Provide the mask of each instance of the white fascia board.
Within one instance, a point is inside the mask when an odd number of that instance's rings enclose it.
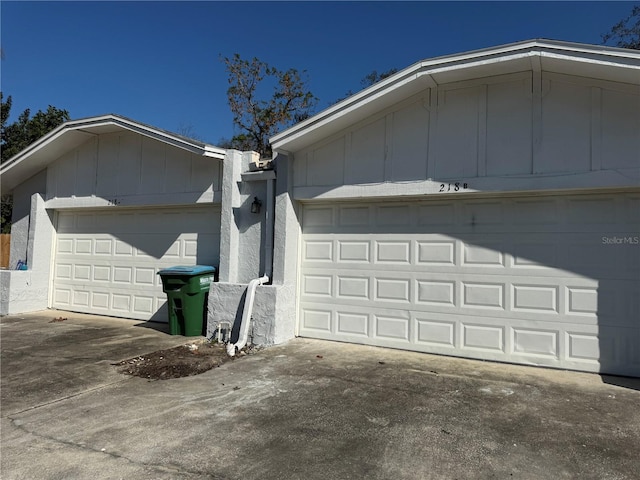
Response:
[[[98,133],[91,130],[98,130],[102,127],[113,126],[128,130],[189,151],[193,153],[222,159],[226,150],[204,143],[196,143],[185,138],[115,115],[102,116],[70,121],[66,122],[24,149],[6,162],[3,166],[2,170],[11,163],[18,161],[45,147],[68,131],[78,131],[94,135]]]
[[[640,60],[640,51],[636,50],[577,43],[549,40],[529,40],[521,42],[456,54],[444,56],[424,60],[418,63],[424,67],[448,63],[467,62],[479,58],[505,57],[519,52],[525,54],[534,54],[544,52],[566,52],[566,56],[573,59],[580,56],[597,57],[610,57],[614,59],[631,59]]]
[[[66,151],[75,148],[89,137],[112,131],[127,130],[188,151],[197,155],[222,160],[225,155],[225,150],[211,145],[194,141],[119,116],[110,114],[101,116],[69,121],[61,125],[30,145],[0,166],[0,175],[2,179],[2,191],[10,191],[20,183],[36,173],[58,158]]]
[[[218,159],[223,160],[226,154],[226,150],[222,148],[212,146],[208,145],[205,145],[204,150],[203,156],[214,158]]]
[[[217,148],[210,145],[190,140],[160,129],[143,124],[121,117],[114,115],[110,115],[103,117],[97,117],[93,119],[87,119],[83,125],[75,128],[82,128],[82,130],[88,130],[102,126],[113,124],[122,128],[157,140],[191,152],[198,155],[209,156],[206,151],[207,147],[212,148]]]
[[[0,180],[2,192],[6,193],[11,191],[23,181],[38,173],[53,161],[70,149],[75,148],[92,136],[90,133],[76,130],[69,132],[62,128],[58,128],[43,137],[39,141],[35,142],[0,166]]]
[[[535,46],[542,50],[551,51],[566,51],[570,57],[574,57],[582,55],[609,57],[623,59],[631,59],[640,60],[640,51],[636,50],[602,45],[596,45],[575,43],[549,40],[540,40],[535,42]]]
[[[348,98],[296,125],[274,136],[270,140],[273,150],[280,152],[298,150],[298,140],[329,125],[333,131],[352,122],[354,116],[365,116],[373,111],[412,95],[427,88],[436,86],[435,82],[430,76],[410,68],[392,76]],[[305,145],[310,138],[315,138],[315,134],[304,140]]]
[[[542,51],[538,54],[542,59],[547,58],[551,58],[574,63],[582,63],[607,66],[613,68],[640,70],[640,55],[635,56],[627,56],[623,58],[614,56],[594,55],[586,55],[580,56],[550,51]],[[640,78],[639,76],[638,82],[640,82]]]
[[[12,157],[0,166],[0,173],[3,173],[11,168],[15,164],[19,163],[29,156],[45,147],[54,141],[62,135],[66,124],[63,124],[50,132],[35,142],[26,147],[26,148]]]
[[[519,65],[518,60],[535,57],[546,57],[560,59],[568,63],[577,62],[586,62],[615,68],[636,69],[640,67],[640,53],[632,50],[546,40],[532,40],[496,47],[430,59],[419,62],[367,88],[298,124],[271,137],[270,141],[274,151],[295,151],[335,131],[343,126],[369,114],[371,110],[379,110],[392,102],[382,100],[386,97],[391,101],[393,92],[397,91],[404,97],[423,89],[438,86],[437,75],[455,71],[468,71],[471,77],[475,68],[501,65],[507,69],[509,64]],[[418,83],[413,89],[410,85],[412,82]]]

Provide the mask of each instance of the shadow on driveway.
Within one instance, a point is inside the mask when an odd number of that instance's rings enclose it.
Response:
[[[57,312],[2,319],[2,478],[20,479],[113,478],[142,479],[357,479],[599,478],[637,479],[640,445],[640,397],[635,380],[443,357],[378,348],[302,339],[267,349],[194,377],[152,382],[118,374],[110,363],[188,340],[122,320],[70,316],[66,322],[47,323]]]

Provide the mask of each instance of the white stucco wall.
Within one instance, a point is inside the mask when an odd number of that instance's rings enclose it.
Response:
[[[8,270],[0,270],[0,316],[8,315],[9,305],[11,274],[12,272]]]
[[[42,310],[47,308],[49,304],[49,294],[51,275],[50,265],[52,260],[53,244],[55,233],[52,215],[45,209],[45,202],[41,195],[36,193],[32,195],[26,260],[27,258],[28,270],[23,271],[13,270],[2,271],[2,296],[0,300],[0,314],[11,314]]]
[[[263,247],[265,243],[265,224],[267,205],[267,189],[265,180],[243,181],[243,175],[249,171],[249,164],[257,154],[250,152],[229,151],[224,166],[224,177],[222,193],[221,230],[221,248],[219,281],[231,283],[246,283],[262,275],[267,271],[265,251]],[[251,213],[251,205],[256,196],[262,204],[260,213]]]
[[[266,187],[265,182],[243,182],[241,188],[242,203],[236,210],[235,221],[240,234],[238,276],[238,281],[247,282],[265,273],[265,253],[263,247],[264,243],[266,204]],[[250,212],[252,202],[257,198],[262,202],[261,212],[256,214]]]
[[[245,295],[247,288],[246,284],[216,283],[211,285],[209,296],[207,330],[207,338],[215,337],[219,322],[227,322],[232,325],[232,341],[237,343],[244,307]],[[249,329],[249,343],[262,346],[269,345],[276,343],[274,334],[275,324],[275,311],[277,292],[277,287],[265,285],[257,288]]]
[[[219,322],[230,322],[239,330],[244,306],[244,297],[249,281],[271,271],[271,285],[259,286],[256,292],[252,318],[252,342],[259,345],[281,343],[294,337],[296,317],[297,259],[299,227],[293,202],[290,196],[291,178],[291,164],[286,156],[280,155],[274,160],[275,168],[274,234],[272,268],[267,265],[266,238],[267,183],[274,176],[273,171],[247,175],[249,162],[255,157],[252,153],[229,152],[225,167],[225,177],[223,187],[222,236],[221,245],[220,282],[211,286],[208,303],[208,336],[213,336]],[[263,202],[260,214],[251,214],[250,209],[254,196]]]
[[[244,296],[249,282],[265,273],[264,226],[267,205],[266,192],[266,185],[261,181],[244,182],[241,176],[249,171],[249,163],[256,159],[256,153],[229,150],[224,161],[224,174],[222,186],[221,232],[220,253],[219,282],[211,285],[208,301],[207,337],[213,336],[219,322],[230,322],[234,327],[234,341],[236,341],[241,322],[244,306]],[[275,291],[266,285],[257,288],[253,310],[251,334],[251,342],[263,345],[272,343],[274,323]],[[258,197],[262,204],[261,212],[257,214],[250,212],[254,197]]]
[[[13,205],[11,235],[10,260],[9,269],[15,268],[18,261],[27,262],[27,248],[29,239],[30,215],[32,208],[32,194],[38,193],[44,196],[46,191],[47,171],[43,170],[13,190]]]
[[[283,343],[295,337],[295,311],[296,293],[295,286],[287,285],[264,285],[257,288],[250,322],[249,343],[260,346],[264,346]],[[246,284],[212,283],[210,289],[208,303],[207,338],[214,338],[217,333],[217,327],[220,322],[229,322],[232,326],[232,342],[237,341],[245,304]]]
[[[278,294],[276,298],[275,323],[273,342],[277,344],[295,337],[297,324],[297,303],[299,247],[301,233],[298,206],[292,197],[293,179],[293,166],[290,158],[283,154],[278,154],[274,160],[277,176],[276,185],[273,272],[273,282],[278,288]]]

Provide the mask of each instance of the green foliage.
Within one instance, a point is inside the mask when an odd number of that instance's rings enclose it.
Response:
[[[635,5],[628,16],[613,26],[610,31],[602,36],[602,43],[605,44],[611,43],[617,47],[640,50],[640,5]]]
[[[26,109],[18,118],[16,122],[7,125],[10,114],[12,103],[12,97],[8,96],[5,103],[2,92],[0,92],[0,101],[1,105],[0,112],[0,163],[3,163],[52,130],[71,118],[66,110],[61,110],[51,106],[44,112],[40,110],[30,119],[30,109]],[[2,195],[1,202],[0,229],[2,233],[10,233],[12,207],[13,203],[11,195]]]
[[[1,131],[0,138],[4,138],[5,134],[4,134],[6,123],[9,117],[12,103],[12,98],[10,95],[5,103],[3,100],[3,95],[0,91],[0,102],[1,106],[0,111],[0,125]]]
[[[49,132],[70,119],[68,112],[49,105],[45,112],[40,110],[31,118],[29,109],[24,110],[19,116],[16,122],[6,126],[6,122],[9,116],[11,105],[11,97],[9,96],[6,103],[2,102],[2,128],[0,141],[1,155],[0,163],[3,163]]]
[[[279,70],[256,58],[249,60],[242,59],[237,53],[230,58],[226,57],[222,59],[226,67],[229,86],[227,94],[235,125],[241,132],[230,140],[231,148],[257,151],[264,157],[269,157],[273,154],[268,139],[282,129],[286,128],[308,117],[317,100],[307,88],[306,72],[290,69],[285,71]]]
[[[0,221],[0,233],[5,234],[10,233],[11,227],[11,221],[12,209],[13,203],[11,195],[2,195],[1,198]]]

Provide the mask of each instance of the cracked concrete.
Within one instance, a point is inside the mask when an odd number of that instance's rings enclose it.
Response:
[[[59,312],[44,312],[38,315],[3,318],[0,322],[2,345],[1,475],[3,479],[288,479],[366,478],[379,479],[573,478],[614,479],[636,478],[640,467],[640,380],[489,363],[328,342],[299,339],[226,364],[197,376],[156,382],[118,375],[111,363],[189,340],[120,320],[69,314],[66,322],[47,324]],[[36,356],[27,355],[37,345]]]

